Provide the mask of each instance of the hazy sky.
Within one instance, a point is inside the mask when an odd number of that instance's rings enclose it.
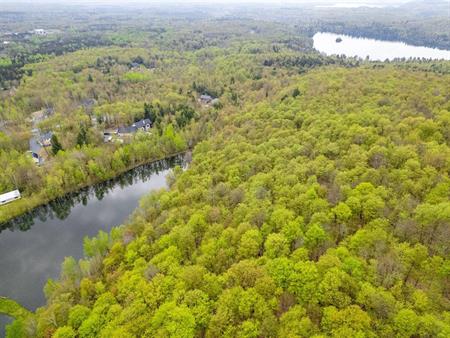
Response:
[[[225,3],[271,3],[275,4],[316,3],[328,3],[332,4],[339,3],[372,4],[386,4],[384,5],[404,3],[412,0],[184,0],[186,1],[180,0],[36,0],[32,1],[28,0],[0,0],[0,2],[12,2],[19,3],[17,2],[31,3],[41,2],[50,3],[81,3],[85,4],[104,3],[116,4],[147,3],[149,4],[154,3],[200,3],[204,4]]]

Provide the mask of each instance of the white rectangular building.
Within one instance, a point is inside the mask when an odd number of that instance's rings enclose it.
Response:
[[[15,200],[17,200],[21,198],[21,194],[20,194],[19,190],[16,190],[0,195],[0,205],[6,204]]]

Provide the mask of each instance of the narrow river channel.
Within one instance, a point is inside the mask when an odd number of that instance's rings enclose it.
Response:
[[[82,258],[83,254],[83,240],[85,236],[95,236],[99,230],[109,231],[112,227],[122,224],[138,205],[140,198],[149,192],[167,187],[166,177],[171,168],[177,165],[185,167],[186,163],[185,155],[179,155],[174,157],[138,167],[121,175],[114,179],[82,190],[55,201],[45,206],[39,207],[27,214],[17,218],[8,223],[0,225],[0,295],[13,299],[32,311],[45,304],[43,288],[49,278],[58,278],[61,264],[66,256],[72,256],[77,259]],[[5,325],[12,320],[0,314],[0,337],[4,336]]]

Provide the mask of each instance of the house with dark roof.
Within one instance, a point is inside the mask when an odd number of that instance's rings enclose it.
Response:
[[[128,135],[133,134],[139,131],[141,131],[146,132],[150,130],[152,126],[152,123],[150,119],[143,119],[134,123],[130,126],[123,126],[118,128],[117,132],[119,136]]]
[[[137,128],[138,130],[147,131],[151,128],[152,124],[151,120],[149,119],[142,119],[142,120],[135,122],[132,126]]]
[[[28,152],[31,156],[36,165],[41,165],[44,161],[44,155],[45,151],[44,148],[35,137],[34,137],[29,140],[29,148],[30,150]]]
[[[40,135],[39,139],[39,143],[44,147],[52,146],[51,145],[51,139],[53,135],[54,134],[50,131]]]
[[[132,126],[122,126],[118,128],[118,135],[120,136],[132,134],[136,132],[137,132],[137,128],[136,128]]]
[[[41,165],[44,161],[45,157],[48,155],[48,151],[44,148],[51,146],[51,139],[54,134],[50,131],[43,134],[37,134],[29,140],[29,150],[28,152],[31,156],[33,160],[37,165]]]

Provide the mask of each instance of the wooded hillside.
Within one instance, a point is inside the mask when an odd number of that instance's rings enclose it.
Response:
[[[86,259],[77,262],[69,257],[62,266],[61,281],[47,284],[48,305],[38,310],[34,318],[17,322],[8,330],[11,335],[30,334],[45,337],[346,337],[448,337],[450,333],[449,227],[450,211],[450,120],[449,77],[386,67],[382,69],[328,67],[308,72],[280,90],[276,96],[242,108],[221,111],[215,123],[217,134],[196,146],[192,163],[187,171],[177,170],[170,190],[146,197],[128,225],[84,242]]]

